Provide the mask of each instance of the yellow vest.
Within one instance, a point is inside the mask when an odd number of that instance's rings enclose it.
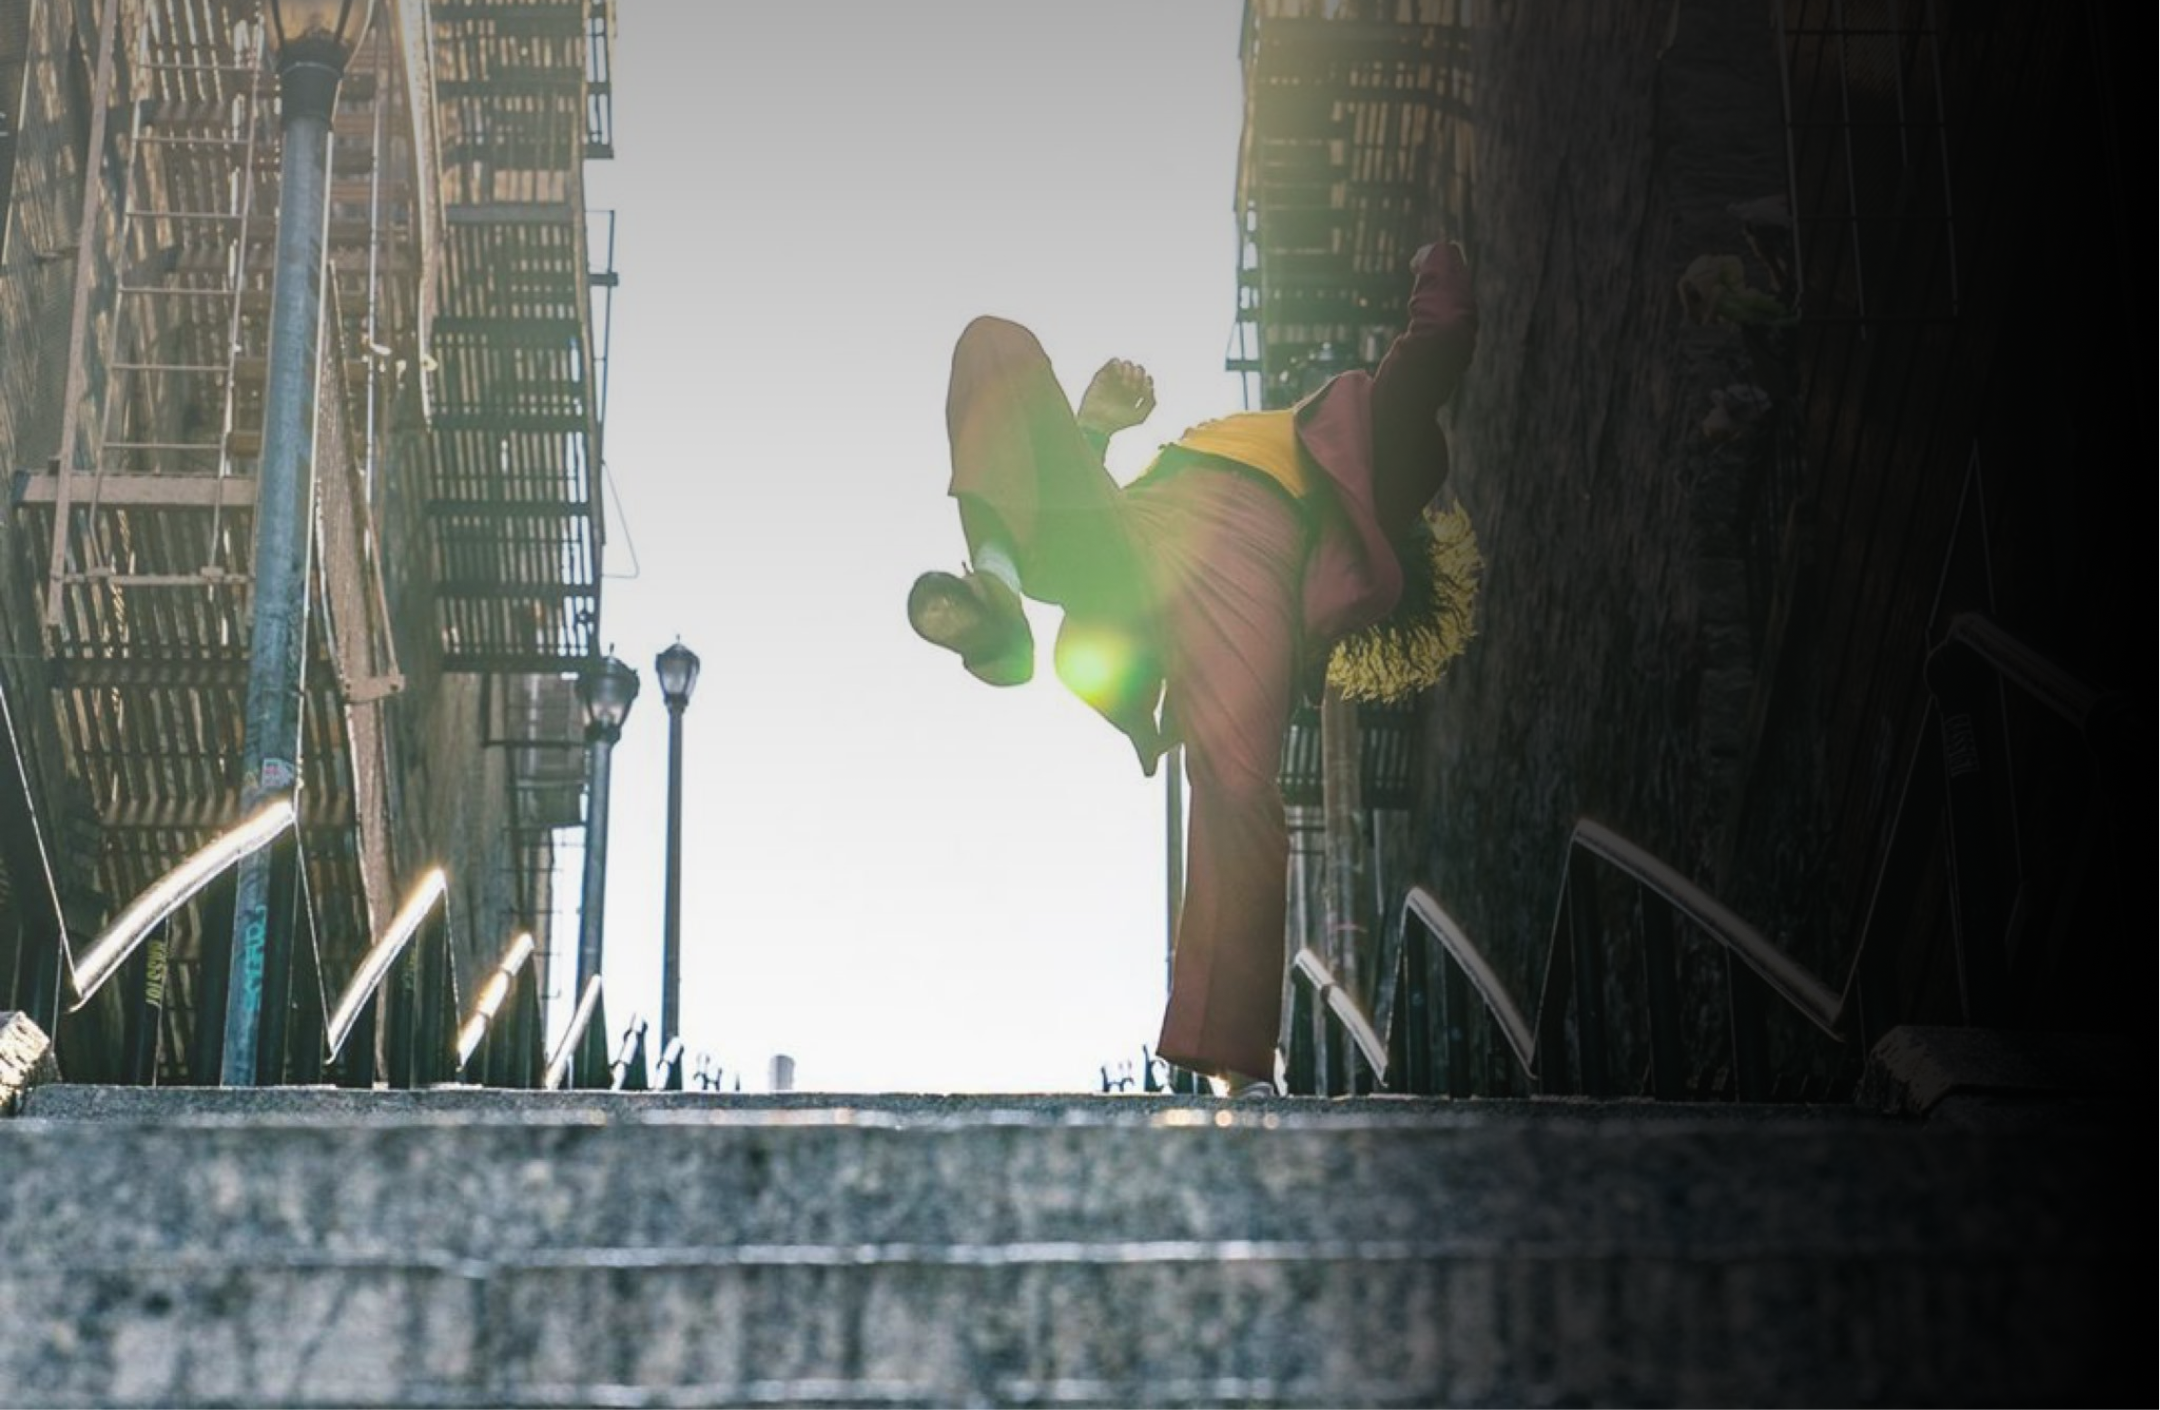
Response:
[[[1303,499],[1311,489],[1311,479],[1296,433],[1292,410],[1238,412],[1191,427],[1175,444],[1188,451],[1225,459],[1249,468],[1281,484],[1294,498]]]

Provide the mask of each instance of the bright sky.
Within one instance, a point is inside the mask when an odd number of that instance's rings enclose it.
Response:
[[[973,315],[996,312],[1035,329],[1072,397],[1108,357],[1136,359],[1156,376],[1159,411],[1112,447],[1112,470],[1129,479],[1165,438],[1238,405],[1238,381],[1222,369],[1235,311],[1239,0],[797,4],[617,0],[613,161],[590,165],[589,202],[619,212],[607,457],[620,512],[611,507],[603,633],[645,686],[614,756],[606,962],[612,1019],[658,1012],[667,726],[651,660],[678,635],[704,662],[685,721],[684,1034],[756,1092],[771,1054],[793,1055],[798,1088],[830,1090],[1082,1090],[1156,1038],[1165,986],[1164,786],[1141,777],[1124,741],[1058,685],[1047,660],[1055,614],[1037,616],[1037,681],[1005,692],[982,686],[906,626],[905,591],[924,568],[956,568],[965,553],[950,499],[942,408],[953,340]]]

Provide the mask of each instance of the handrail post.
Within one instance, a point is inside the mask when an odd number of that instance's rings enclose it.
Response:
[[[537,963],[528,962],[519,973],[512,997],[510,1021],[501,1046],[504,1054],[500,1069],[500,1085],[532,1089],[539,1085],[544,1054],[542,1050],[543,1035],[539,1017]]]
[[[604,1031],[603,988],[602,976],[594,974],[582,985],[567,1027],[547,1056],[538,1086],[548,1090],[572,1089],[581,1086],[592,1070],[587,1061],[593,1049],[593,1034],[597,1026]],[[605,1055],[603,1037],[601,1045],[603,1059]]]
[[[332,1081],[341,1087],[367,1089],[373,1086],[377,1076],[377,1043],[380,1008],[378,995],[371,993],[360,1006],[346,1042],[331,1064]]]
[[[386,1079],[390,1088],[408,1090],[415,1086],[414,1060],[416,1041],[417,976],[415,950],[408,944],[398,956],[388,983],[389,993],[387,1002]]]
[[[591,1019],[584,1032],[577,1053],[570,1085],[584,1090],[601,1090],[607,1086],[611,1076],[610,1069],[611,1054],[608,1047],[605,993],[603,988],[596,1001]]]
[[[1571,1094],[1570,1069],[1565,1013],[1567,997],[1574,987],[1574,935],[1568,912],[1568,890],[1563,884],[1558,911],[1548,947],[1546,973],[1541,987],[1536,1011],[1534,1040],[1537,1054],[1537,1091],[1545,1095]]]
[[[0,863],[10,875],[19,936],[12,974],[0,966],[0,985],[10,986],[0,1001],[20,1007],[41,1030],[57,1042],[62,1005],[62,987],[70,961],[65,915],[50,869],[49,844],[38,817],[35,795],[24,767],[24,755],[4,689],[0,688],[0,781]]]
[[[1596,874],[1586,858],[1578,860],[1572,849],[1566,865],[1569,926],[1573,938],[1578,1056],[1584,1096],[1601,1097],[1610,1096],[1606,1065],[1606,1030],[1604,1020],[1604,941]]]
[[[1939,712],[1941,757],[1946,781],[1954,959],[1964,1023],[1981,1027],[2002,1022],[2008,1007],[2008,975],[2003,918],[1989,827],[2000,759],[1990,759],[1996,740],[1983,725],[1980,698],[1986,693],[1985,664],[1969,650],[1937,650],[1928,660],[1927,681]]]
[[[195,1036],[189,1064],[191,1081],[199,1085],[219,1085],[221,1075],[227,987],[232,949],[226,941],[232,931],[236,906],[237,877],[230,869],[205,889],[200,933],[203,938],[197,981]]]
[[[1725,953],[1731,1044],[1737,1100],[1748,1102],[1766,1101],[1771,1093],[1765,1030],[1767,984],[1736,954],[1728,949]]]
[[[322,983],[320,937],[316,927],[316,916],[303,852],[294,871],[299,900],[294,910],[304,933],[295,937],[294,954],[298,957],[292,980],[293,995],[291,1029],[285,1043],[291,1083],[308,1086],[322,1081],[328,1007]]]
[[[1675,968],[1674,926],[1671,904],[1656,896],[1639,896],[1643,923],[1643,950],[1652,1060],[1652,1091],[1661,1102],[1683,1099],[1686,1082],[1681,1031],[1681,1007]]]
[[[645,1050],[645,1040],[648,1029],[647,1021],[641,1016],[634,1016],[626,1029],[617,1052],[610,1066],[610,1089],[618,1091],[644,1091],[650,1089]]]
[[[1909,917],[1924,871],[1925,849],[1935,842],[1935,826],[1941,810],[1944,780],[1931,757],[1939,712],[1931,698],[1925,710],[1916,744],[1911,751],[1861,927],[1859,944],[1840,1009],[1857,1013],[1852,1035],[1862,1053],[1903,1019],[1892,946],[1901,936],[1889,928]]]
[[[1298,1094],[1322,1094],[1314,1034],[1319,1020],[1316,1011],[1320,1005],[1311,997],[1309,987],[1293,980],[1290,989],[1289,1039],[1285,1056],[1285,1078],[1288,1091]]]
[[[415,1015],[414,1086],[425,1086],[443,1080],[448,1050],[455,1038],[444,1036],[451,1031],[446,1017],[455,1011],[449,1001],[450,967],[446,941],[447,905],[434,906],[414,938],[412,949]]]
[[[278,1085],[285,1082],[293,965],[292,952],[299,938],[293,933],[303,924],[299,872],[304,863],[296,824],[270,845],[267,914],[285,924],[287,934],[273,938],[262,951],[262,985],[258,1014],[258,1035],[253,1082],[258,1085]]]
[[[123,1045],[120,1080],[131,1085],[152,1085],[155,1081],[161,1034],[169,946],[164,932],[168,923],[163,923],[128,963],[122,975],[124,1000]]]
[[[1432,1069],[1433,1043],[1435,1024],[1431,992],[1431,948],[1424,924],[1406,922],[1402,925],[1397,1000],[1391,1028],[1391,1075],[1391,1088],[1407,1094],[1429,1094],[1435,1087]]]
[[[655,1090],[678,1091],[683,1089],[681,1066],[683,1045],[680,1036],[669,1036],[659,1055],[652,1081]]]
[[[1441,993],[1441,1021],[1446,1057],[1446,1089],[1449,1096],[1462,1099],[1473,1095],[1470,1046],[1468,1036],[1472,1004],[1466,979],[1457,965],[1447,962],[1443,967]]]

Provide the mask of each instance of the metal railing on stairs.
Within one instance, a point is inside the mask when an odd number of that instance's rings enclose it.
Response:
[[[258,1047],[267,1081],[312,1080],[323,1015],[319,949],[293,797],[281,794],[168,870],[126,906],[70,965],[71,1013],[84,1011],[116,975],[128,974],[120,1004],[122,1030],[113,1075],[125,1083],[146,1084],[157,1079],[169,965],[168,922],[200,896],[205,901],[196,931],[204,958],[189,1076],[198,1083],[216,1083],[220,1075],[234,870],[248,857],[272,849],[272,887],[296,890],[298,903],[290,909],[300,933],[293,944],[275,948],[265,972]]]
[[[1414,885],[1404,898],[1393,1002],[1385,1021],[1374,1023],[1307,952],[1293,966],[1299,980],[1324,998],[1378,1084],[1391,1091],[1464,1097],[1524,1092],[1605,1097],[1623,1094],[1608,1061],[1606,946],[1594,862],[1630,880],[1642,892],[1642,960],[1650,1057],[1645,1093],[1669,1101],[1693,1095],[1688,1076],[1675,921],[1684,921],[1712,941],[1723,971],[1729,1067],[1740,1100],[1766,1100],[1771,1095],[1764,1037],[1773,996],[1835,1040],[1843,1039],[1838,996],[1751,926],[1657,857],[1595,820],[1583,819],[1572,829],[1535,1017],[1526,1017],[1489,959],[1429,889]]]
[[[1667,862],[1598,821],[1583,818],[1572,829],[1534,1017],[1525,1015],[1487,957],[1429,889],[1413,885],[1403,901],[1401,935],[1387,1011],[1375,1020],[1309,950],[1293,961],[1294,998],[1330,1013],[1329,1034],[1358,1054],[1347,1089],[1473,1096],[1525,1092],[1605,1097],[1636,1091],[1664,1101],[1724,1094],[1745,1101],[1830,1095],[1849,1078],[1867,1044],[1910,1014],[1891,973],[1887,919],[1905,915],[1924,871],[1917,852],[1940,835],[1928,825],[1940,813],[1949,839],[1951,905],[1963,1022],[1996,1022],[2010,1016],[2010,968],[2042,907],[2032,893],[2048,892],[2058,933],[2094,840],[2113,836],[2123,790],[2109,772],[2131,751],[2128,701],[2119,693],[2095,692],[1980,613],[1956,616],[1927,661],[1933,725],[1914,758],[1846,986],[1836,990]],[[2076,732],[2097,779],[2069,879],[2011,875],[2007,905],[1992,859],[2002,850],[1996,835],[2017,830],[2011,789],[2000,777],[2010,762],[2007,695],[2011,687]],[[1640,1086],[1616,1078],[1609,1060],[1607,937],[1598,872],[1614,871],[1637,889],[1648,1065]],[[1723,988],[1724,1067],[1708,1083],[1693,1076],[1687,1050],[1691,1016],[1683,1000],[1678,939],[1682,924],[1711,941]],[[1792,1014],[1840,1048],[1837,1079],[1803,1081],[1781,1093],[1768,1045],[1773,1014]],[[1295,1044],[1312,1026],[1293,1014],[1292,1075],[1347,1070],[1339,1061],[1317,1067]],[[1997,728],[1985,732],[1976,721],[1993,694]]]
[[[550,1055],[540,1085],[544,1091],[568,1088],[597,1088],[607,1085],[601,1075],[610,1072],[611,1062],[607,1047],[602,975],[593,974],[582,991],[570,1021]]]
[[[453,964],[446,927],[448,878],[439,867],[429,870],[363,958],[336,1000],[325,1034],[326,1065],[340,1085],[369,1087],[380,1077],[392,1087],[409,1088],[446,1080],[451,1074],[455,1038],[447,1026],[455,1008]],[[379,1058],[375,1046],[378,1009],[388,985],[387,1019]]]
[[[457,1081],[477,1080],[483,1086],[528,1088],[538,1085],[543,1066],[540,1002],[535,960],[538,946],[530,932],[521,932],[508,946],[478,993],[473,1008],[457,1034],[454,1071]]]
[[[2087,893],[2108,879],[2142,874],[2117,851],[2130,827],[2122,811],[2132,792],[2150,788],[2152,733],[2132,730],[2133,702],[2123,691],[2096,691],[1982,613],[1958,613],[1925,662],[1929,697],[1925,728],[1911,753],[1843,999],[1860,1039],[1870,1041],[1923,1008],[1915,989],[1926,977],[1900,977],[1895,942],[1911,917],[1929,851],[1941,845],[1947,860],[1955,1012],[1922,1012],[1923,1020],[1992,1024],[2033,1018],[2032,1005],[2044,1004],[2053,976],[2041,971],[2067,952]],[[2045,821],[2037,827],[2020,801],[2044,781],[2050,785]]]

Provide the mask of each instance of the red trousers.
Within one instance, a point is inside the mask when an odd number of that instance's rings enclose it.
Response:
[[[1276,774],[1293,701],[1308,528],[1294,500],[1265,476],[1217,463],[1188,463],[1119,488],[1082,437],[1041,347],[1026,329],[999,319],[978,319],[956,347],[948,404],[955,495],[971,550],[993,536],[1012,548],[1027,595],[1065,607],[1068,620],[1137,624],[1153,642],[1163,680],[1166,715],[1185,744],[1190,787],[1186,889],[1173,949],[1171,990],[1156,1051],[1168,1060],[1195,1071],[1272,1077],[1285,963],[1287,831]]]

